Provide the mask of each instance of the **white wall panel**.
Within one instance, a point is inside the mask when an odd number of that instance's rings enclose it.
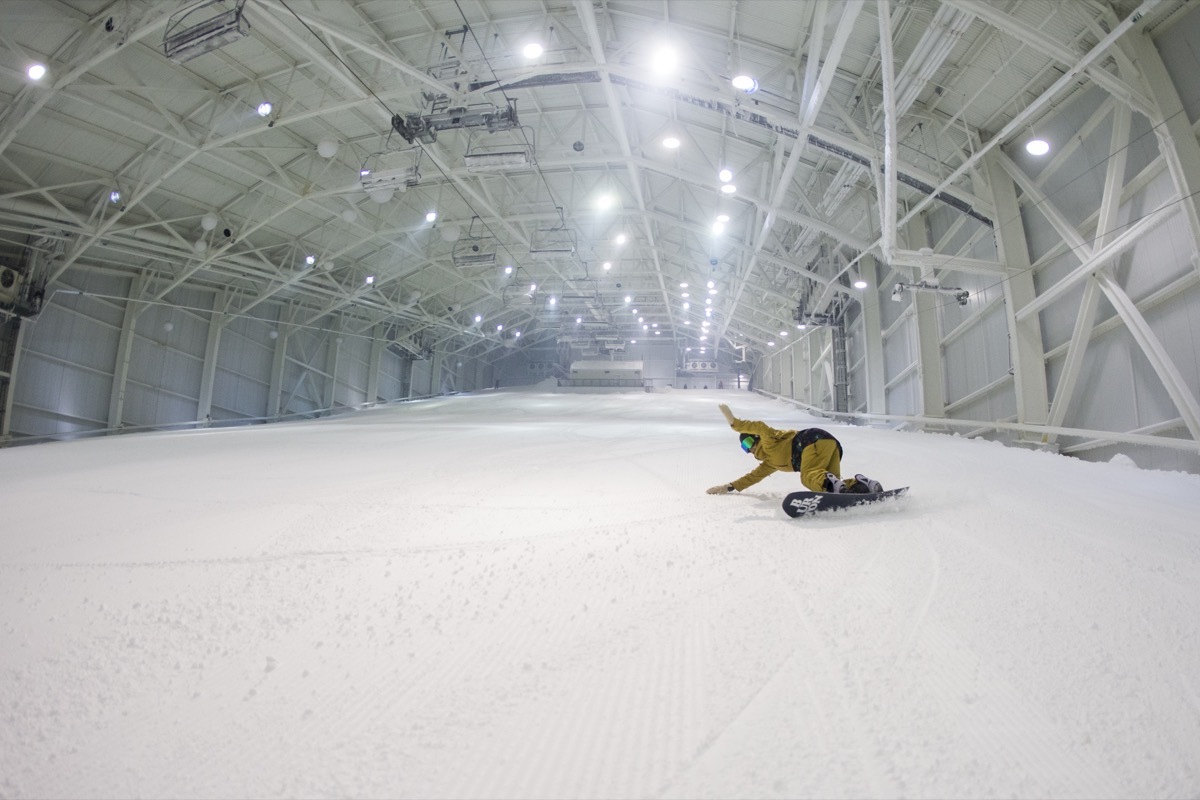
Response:
[[[334,406],[360,406],[369,401],[374,403],[374,398],[367,398],[367,382],[369,377],[371,340],[360,336],[340,336],[340,344],[335,345],[338,349],[337,369]]]
[[[1191,123],[1195,124],[1200,118],[1200,50],[1196,44],[1200,39],[1200,12],[1195,8],[1159,36],[1155,43],[1163,57],[1165,65]]]
[[[11,431],[20,435],[54,435],[106,429],[114,366],[125,302],[116,299],[129,293],[130,280],[78,268],[63,275],[63,283],[71,290],[91,292],[93,296],[80,296],[59,292],[51,296],[35,323],[29,325],[25,336],[19,371],[15,382]]]
[[[218,354],[212,404],[212,416],[214,420],[228,420],[265,417],[269,412],[270,373],[277,338],[272,338],[272,334],[279,335],[275,320],[255,317],[237,317],[228,321],[222,330]]]
[[[324,394],[329,377],[324,372],[333,335],[327,332],[310,329],[295,329],[287,338],[286,360],[283,375],[280,414],[311,413],[325,408]]]
[[[379,396],[383,401],[403,399],[408,396],[406,381],[406,377],[408,373],[409,360],[401,357],[389,349],[384,349],[380,361],[378,389]]]

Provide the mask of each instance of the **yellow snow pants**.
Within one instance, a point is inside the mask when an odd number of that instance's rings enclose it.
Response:
[[[813,492],[824,492],[825,474],[829,471],[840,478],[840,458],[838,442],[833,439],[821,439],[804,447],[801,453],[801,480],[804,486]]]

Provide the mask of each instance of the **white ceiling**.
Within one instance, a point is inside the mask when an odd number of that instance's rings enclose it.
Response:
[[[847,289],[851,262],[890,234],[879,175],[895,159],[899,215],[924,201],[946,205],[983,227],[992,214],[963,165],[981,146],[1018,138],[1080,85],[1096,82],[1135,105],[1102,41],[1133,12],[1143,27],[1166,24],[1186,0],[992,0],[577,0],[247,0],[243,11],[250,36],[179,64],[164,57],[163,40],[171,16],[197,2],[2,0],[0,7],[0,249],[13,256],[37,237],[66,240],[51,280],[74,266],[144,274],[163,300],[181,285],[220,289],[232,313],[286,301],[311,316],[362,329],[384,322],[453,350],[486,350],[519,329],[530,339],[572,336],[581,317],[589,334],[670,337],[682,346],[706,342],[761,347],[789,322],[798,301],[826,303]],[[502,109],[515,103],[520,128],[490,134],[478,129],[441,130],[434,142],[408,142],[392,128],[393,117]],[[417,163],[421,181],[383,203],[371,199],[358,181],[361,166],[384,169]],[[486,150],[531,151],[532,166],[484,173],[468,171],[463,157]],[[542,261],[529,251],[546,237],[571,239],[575,254]],[[678,72],[658,77],[649,63],[662,41],[677,49]],[[453,256],[473,247],[497,252],[495,265],[456,266]],[[760,89],[747,95],[729,84],[738,72],[755,76]],[[721,193],[720,167],[732,169],[736,193]],[[34,60],[46,64],[49,74],[35,83],[25,73]],[[531,40],[546,47],[536,60],[521,55]],[[730,216],[722,234],[712,233],[718,213]],[[337,143],[331,158],[317,152],[321,142]],[[255,113],[263,100],[274,104],[268,119]],[[661,145],[669,134],[681,140],[677,150]],[[1078,80],[1064,79],[1086,58]]]

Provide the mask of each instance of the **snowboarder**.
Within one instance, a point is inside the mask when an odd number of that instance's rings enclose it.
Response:
[[[849,493],[875,493],[883,491],[881,484],[861,474],[842,480],[841,471],[842,446],[833,435],[819,428],[810,428],[798,431],[775,429],[760,421],[737,419],[726,404],[720,404],[719,408],[731,427],[737,432],[742,449],[753,456],[760,462],[754,470],[729,483],[714,486],[706,490],[708,494],[722,494],[745,489],[777,471],[799,472],[803,485],[814,492]]]

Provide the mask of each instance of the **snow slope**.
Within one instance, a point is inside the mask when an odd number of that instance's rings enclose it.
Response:
[[[797,476],[778,474],[740,495],[708,496],[702,490],[753,468],[715,407],[724,399],[738,415],[796,429],[815,422],[787,405],[745,393],[706,391],[594,395],[512,390],[425,401],[315,422],[196,432],[151,434],[0,450],[0,796],[7,797],[1176,797],[1200,795],[1200,475],[1141,471],[1128,463],[1097,464],[949,436],[823,425],[843,439],[846,468],[914,489],[900,502],[812,519],[788,520],[778,506]]]

